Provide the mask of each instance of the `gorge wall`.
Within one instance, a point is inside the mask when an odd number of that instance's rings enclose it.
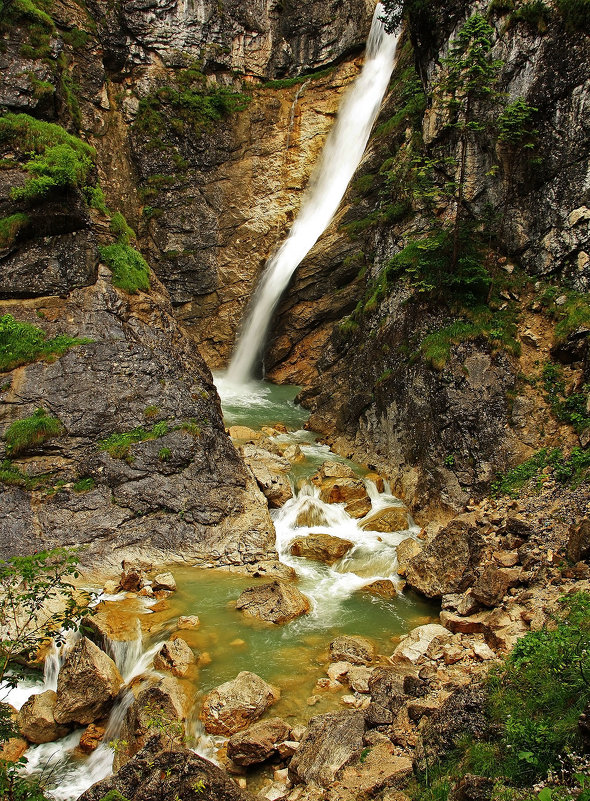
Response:
[[[409,2],[410,23],[389,96],[356,179],[335,222],[301,267],[281,307],[266,361],[271,379],[304,384],[300,399],[311,411],[310,425],[338,450],[386,471],[420,520],[458,510],[471,498],[487,493],[497,474],[542,450],[588,445],[588,293],[590,240],[588,200],[589,36],[555,9],[543,6],[536,17],[521,3],[430,3],[427,10]],[[466,91],[470,67],[480,57],[488,70],[484,83]],[[478,35],[467,34],[472,21],[477,19]],[[474,43],[481,34],[486,42],[480,53]]]
[[[239,286],[252,281],[261,264],[261,243],[286,226],[336,109],[340,92],[355,73],[372,10],[365,2],[280,5],[202,4],[190,9],[179,4],[94,3],[87,7],[58,0],[52,4],[16,2],[2,9],[0,65],[0,306],[2,351],[0,425],[0,524],[3,534],[1,557],[58,545],[82,545],[82,560],[104,567],[128,559],[163,561],[186,559],[197,564],[240,565],[277,557],[267,503],[224,431],[219,400],[197,344],[213,366],[227,356],[246,297]]]

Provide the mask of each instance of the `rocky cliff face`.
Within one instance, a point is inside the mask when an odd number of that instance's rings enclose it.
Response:
[[[91,4],[88,9],[56,0],[47,14],[44,6],[11,7],[2,22],[0,121],[0,305],[2,349],[0,425],[2,557],[55,545],[83,544],[83,561],[104,566],[128,558],[158,561],[185,559],[201,564],[238,565],[274,556],[274,534],[266,502],[224,431],[218,398],[195,341],[201,341],[212,365],[224,358],[238,321],[244,280],[250,282],[274,243],[269,234],[286,223],[337,106],[337,96],[356,69],[354,59],[310,80],[295,78],[354,55],[364,40],[370,12],[366,3],[338,4],[243,5]],[[246,83],[284,76],[296,81],[247,91]],[[177,321],[192,323],[193,338]],[[138,250],[150,259],[151,275]]]
[[[544,447],[571,447],[587,441],[587,351],[590,230],[587,203],[588,162],[588,37],[548,8],[541,19],[525,19],[514,9],[460,3],[450,9],[434,4],[410,14],[410,40],[403,46],[389,97],[366,156],[337,220],[303,264],[281,308],[267,358],[272,378],[303,383],[302,401],[312,409],[310,424],[341,450],[388,471],[398,490],[417,514],[458,508],[471,497],[487,491],[496,474]],[[477,13],[489,32],[489,87],[472,102],[469,133],[463,132],[460,114],[465,95],[450,89],[449,74],[464,55],[457,50],[460,32]],[[444,233],[453,230],[459,191],[460,219],[483,273],[478,277],[459,261],[450,269],[453,248]],[[558,404],[580,405],[580,418],[572,422]],[[516,123],[505,114],[524,108],[529,117]],[[551,387],[551,373],[562,382],[556,396]],[[439,262],[419,255],[429,249],[440,256]],[[502,135],[500,123],[514,126]],[[472,288],[483,275],[485,286]]]

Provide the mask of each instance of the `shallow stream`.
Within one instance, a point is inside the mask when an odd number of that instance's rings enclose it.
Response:
[[[384,533],[361,529],[360,524],[376,511],[401,503],[387,491],[379,493],[374,482],[366,481],[373,509],[362,521],[347,516],[343,504],[324,504],[319,498],[319,490],[308,480],[324,461],[345,461],[317,442],[313,433],[302,429],[308,414],[293,402],[298,388],[255,382],[234,392],[221,375],[215,379],[222,399],[226,425],[244,425],[254,429],[281,423],[289,430],[272,438],[279,445],[298,444],[306,458],[294,465],[290,476],[295,496],[280,509],[272,511],[280,560],[296,570],[299,589],[312,601],[311,613],[281,627],[246,619],[233,605],[242,590],[264,580],[222,571],[172,566],[178,589],[167,600],[158,602],[122,594],[104,599],[104,603],[118,620],[127,640],[112,643],[111,652],[126,680],[149,669],[157,647],[175,631],[178,615],[199,615],[200,628],[181,632],[199,656],[199,667],[191,681],[190,694],[196,699],[189,729],[189,745],[212,759],[220,742],[205,735],[197,719],[202,694],[246,669],[254,672],[281,689],[281,699],[271,710],[293,724],[304,723],[315,714],[342,707],[342,696],[351,692],[346,688],[330,692],[318,690],[315,683],[326,676],[329,642],[338,634],[359,634],[371,638],[384,658],[391,654],[400,636],[415,626],[433,620],[437,611],[424,601],[402,592],[388,599],[362,589],[378,579],[389,579],[401,587],[396,571],[395,546],[406,537],[415,536],[419,529],[412,525],[402,532]],[[129,700],[128,696],[113,710],[104,742],[90,757],[76,752],[80,730],[57,742],[31,747],[27,753],[29,772],[50,772],[47,788],[59,801],[72,801],[91,784],[110,773],[113,753],[109,743],[115,739]],[[305,536],[312,530],[353,541],[355,547],[331,567],[289,554],[289,542],[295,537]],[[8,700],[19,708],[31,692],[55,687],[60,656],[54,654],[46,669],[45,682],[16,689]],[[322,524],[308,527],[295,524],[301,511],[313,512],[313,518]],[[349,463],[360,477],[367,475],[366,468]]]

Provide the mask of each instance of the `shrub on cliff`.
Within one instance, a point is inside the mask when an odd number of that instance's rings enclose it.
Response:
[[[12,188],[13,199],[28,202],[37,202],[54,191],[83,186],[93,178],[95,151],[91,146],[69,133],[59,125],[38,120],[26,114],[8,113],[0,118],[0,144],[5,143],[23,156],[32,156],[22,165],[30,176],[24,186]]]
[[[131,294],[136,294],[139,290],[148,291],[150,287],[149,272],[149,266],[141,254],[129,245],[120,241],[110,245],[99,248],[100,256],[110,269],[112,273],[112,279],[114,286],[118,287]]]

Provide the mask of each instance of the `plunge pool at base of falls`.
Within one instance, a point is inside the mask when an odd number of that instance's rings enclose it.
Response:
[[[369,593],[362,587],[378,579],[389,579],[399,587],[402,583],[395,571],[395,546],[409,536],[415,536],[420,529],[412,525],[402,532],[363,531],[360,525],[374,512],[401,502],[367,482],[373,510],[361,521],[348,517],[342,504],[324,504],[319,498],[319,490],[307,481],[325,461],[337,461],[352,466],[358,476],[365,476],[368,470],[334,455],[327,446],[318,444],[314,433],[302,429],[308,413],[293,402],[298,388],[254,382],[235,390],[216,376],[227,426],[242,425],[256,430],[281,423],[290,431],[273,435],[269,441],[280,447],[298,443],[305,457],[290,472],[295,497],[273,513],[280,559],[297,571],[297,586],[312,602],[311,612],[281,627],[248,618],[235,609],[235,601],[245,588],[270,580],[226,571],[171,565],[179,589],[161,602],[122,593],[104,600],[101,613],[109,615],[124,641],[111,643],[112,653],[126,680],[153,669],[152,660],[158,646],[176,632],[179,615],[199,615],[199,628],[179,631],[198,656],[198,665],[183,683],[194,703],[189,722],[187,744],[209,758],[215,758],[221,740],[205,735],[198,720],[203,694],[245,670],[254,672],[281,690],[281,698],[266,715],[283,717],[290,725],[305,724],[313,715],[342,708],[342,697],[353,692],[347,687],[327,690],[316,687],[318,680],[326,677],[329,641],[342,634],[358,634],[372,639],[384,664],[402,635],[416,626],[438,619],[436,606],[405,591],[390,599]],[[48,762],[53,772],[48,789],[58,801],[72,801],[91,784],[110,773],[113,752],[107,741],[90,757],[76,752],[80,730],[59,741],[30,748],[27,754],[30,772],[40,771]],[[350,540],[355,548],[332,566],[290,555],[289,544],[294,536],[306,536],[311,530]],[[30,692],[55,687],[55,668],[48,683],[17,689],[10,700],[20,707]],[[320,523],[309,527],[295,524],[301,510],[313,508]],[[112,714],[110,738],[116,740],[117,714]],[[253,786],[264,780],[264,771],[257,770],[252,777]]]

